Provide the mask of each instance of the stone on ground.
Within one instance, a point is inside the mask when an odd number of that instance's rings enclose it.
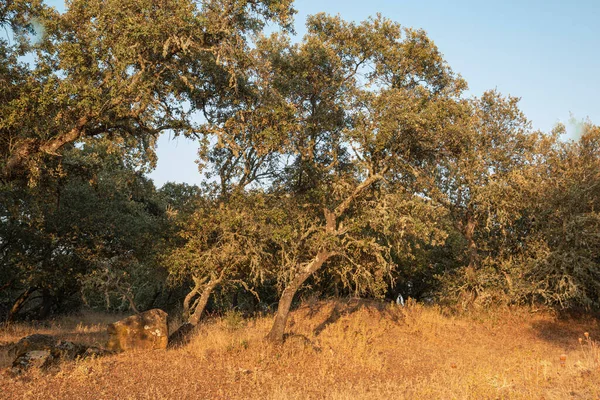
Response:
[[[49,366],[54,360],[50,350],[33,350],[22,354],[17,357],[13,362],[11,370],[12,374],[19,374],[23,372],[32,368],[45,368]]]
[[[67,341],[63,341],[49,335],[38,334],[34,334],[23,338],[15,344],[13,351],[15,358],[12,365],[11,372],[14,374],[19,374],[33,368],[45,369],[58,364],[63,361],[68,360],[82,359],[94,356],[101,356],[113,353],[100,348]]]
[[[167,313],[159,309],[153,309],[108,325],[107,330],[110,336],[107,346],[108,350],[115,351],[167,349],[168,338]]]
[[[50,350],[55,347],[57,343],[57,339],[52,336],[48,335],[40,334],[34,334],[25,337],[20,340],[15,345],[12,351],[17,358],[29,352],[33,351],[37,351]]]

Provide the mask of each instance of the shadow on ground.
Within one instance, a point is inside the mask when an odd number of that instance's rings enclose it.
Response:
[[[554,321],[548,320],[536,321],[532,323],[532,327],[540,339],[568,349],[573,349],[579,347],[579,338],[584,338],[584,333],[588,333],[591,339],[596,341],[600,341],[600,321],[597,316],[586,314],[562,314]]]
[[[352,314],[362,309],[366,309],[378,312],[382,318],[386,318],[396,323],[400,321],[402,317],[402,313],[398,312],[398,308],[390,307],[388,303],[379,300],[365,299],[354,299],[335,300],[332,307],[331,307],[332,301],[323,301],[309,302],[303,306],[309,309],[306,315],[309,319],[314,318],[323,312],[323,308],[331,308],[327,317],[315,327],[313,332],[315,336],[319,336],[328,326],[335,323],[341,318]]]

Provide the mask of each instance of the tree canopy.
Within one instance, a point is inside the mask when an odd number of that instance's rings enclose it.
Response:
[[[534,131],[515,98],[492,90],[475,97],[466,94],[467,82],[449,66],[440,50],[423,30],[404,27],[379,15],[357,23],[324,14],[309,16],[305,37],[294,38],[290,0],[162,0],[72,0],[61,14],[39,1],[16,0],[0,6],[0,22],[16,39],[0,39],[0,168],[1,174],[0,243],[2,306],[10,319],[35,311],[40,316],[80,304],[134,309],[178,304],[185,318],[195,326],[208,312],[228,307],[276,312],[269,340],[283,341],[288,313],[299,294],[385,297],[403,293],[422,300],[468,305],[543,303],[557,307],[600,307],[598,218],[600,129],[587,121],[579,141],[561,140],[561,125],[552,132]],[[159,189],[144,175],[155,166],[156,138],[164,131],[197,139],[199,168],[205,179],[200,187],[170,183]],[[278,27],[267,35],[266,24]]]

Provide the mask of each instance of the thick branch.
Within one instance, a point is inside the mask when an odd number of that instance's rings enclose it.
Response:
[[[66,133],[59,135],[47,141],[40,143],[40,141],[30,138],[20,141],[11,152],[9,156],[5,167],[4,176],[11,176],[18,169],[22,167],[26,164],[27,159],[36,153],[44,153],[56,155],[58,150],[66,144],[73,142],[82,136],[85,130],[85,126],[90,120],[90,116],[82,116],[77,122],[76,126]]]
[[[350,206],[353,201],[357,198],[367,189],[372,185],[380,180],[384,179],[384,174],[387,170],[386,166],[380,173],[369,176],[367,179],[357,186],[353,193],[345,199],[342,203],[337,206],[333,212],[335,218],[338,218],[345,213]]]
[[[82,136],[85,130],[85,126],[90,120],[90,116],[82,116],[77,122],[76,126],[68,132],[64,134],[58,136],[40,145],[39,150],[46,153],[56,155],[56,152],[63,146],[68,143],[73,142],[78,139]]]
[[[38,288],[34,286],[30,287],[17,298],[10,310],[7,317],[7,321],[8,323],[12,322],[25,303],[29,298]]]
[[[190,305],[191,301],[199,292],[199,291],[206,280],[206,278],[202,279],[202,280],[194,277],[193,278],[195,285],[193,289],[188,293],[184,299],[183,306],[183,313],[186,318],[189,316],[190,312]]]
[[[124,298],[129,302],[130,307],[136,314],[140,314],[140,312],[135,303],[133,298],[129,292],[122,290],[121,293]]]

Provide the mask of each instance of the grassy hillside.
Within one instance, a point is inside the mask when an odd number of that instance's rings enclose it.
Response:
[[[52,399],[93,398],[144,399],[148,398],[209,399],[461,399],[600,399],[599,349],[593,339],[600,338],[600,323],[594,318],[560,319],[551,314],[526,310],[505,310],[450,316],[438,309],[412,304],[404,308],[373,302],[352,300],[306,303],[293,313],[290,322],[292,333],[283,346],[272,346],[263,341],[272,321],[271,316],[246,320],[233,313],[206,323],[188,346],[176,350],[126,353],[106,358],[63,364],[59,371],[32,371],[21,377],[11,379],[5,370],[10,364],[8,353],[9,344],[30,333],[45,333],[92,344],[101,344],[106,340],[105,325],[119,316],[92,313],[60,319],[44,326],[15,325],[0,332],[0,398]],[[565,366],[560,365],[563,353],[566,357]]]

